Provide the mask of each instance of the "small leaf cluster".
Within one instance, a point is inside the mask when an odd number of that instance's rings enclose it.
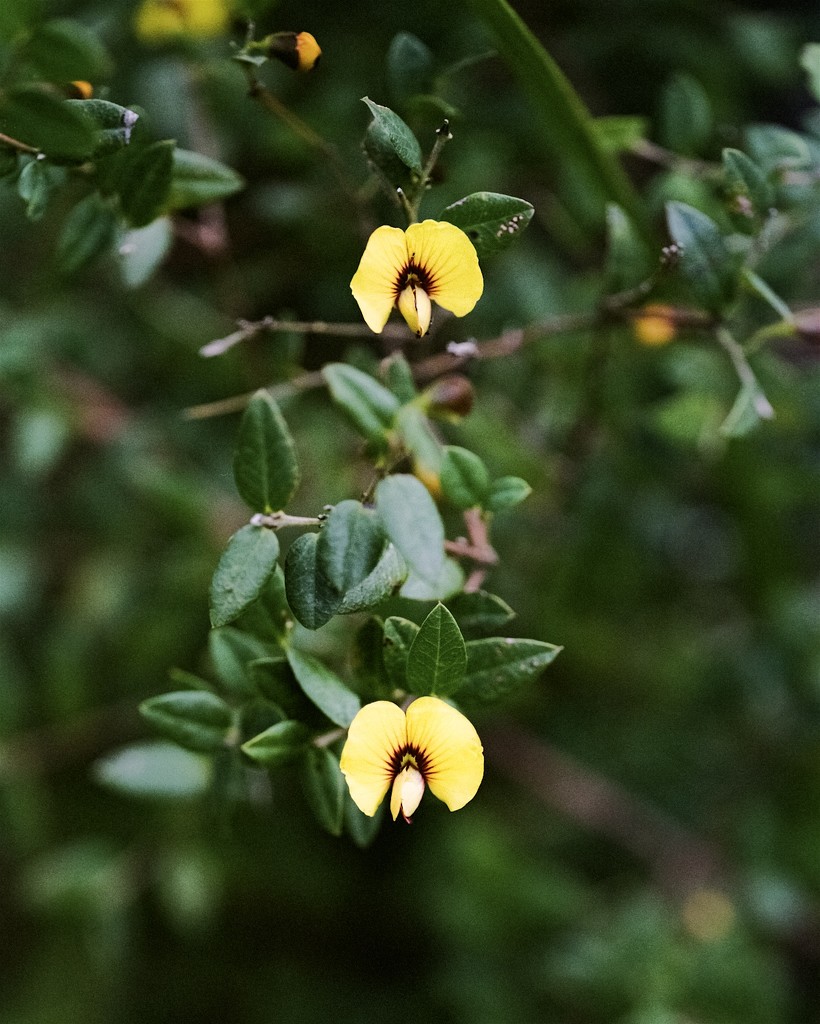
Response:
[[[14,85],[0,93],[0,177],[13,183],[30,219],[37,222],[57,199],[71,202],[56,241],[56,262],[62,274],[71,275],[106,251],[116,255],[124,284],[133,288],[147,280],[171,246],[170,213],[207,204],[232,195],[244,186],[240,174],[211,157],[179,148],[173,139],[155,139],[143,113],[107,99],[86,96],[91,83],[108,74],[110,59],[94,32],[73,20],[53,19],[42,22],[27,34],[21,34],[9,60],[20,63]],[[73,98],[75,84],[83,87],[82,98]]]
[[[236,757],[245,770],[296,767],[309,805],[321,825],[336,836],[346,828],[357,843],[370,842],[379,824],[363,817],[350,800],[338,767],[344,732],[363,703],[378,699],[401,701],[428,694],[454,700],[468,711],[491,705],[538,677],[561,649],[546,642],[488,635],[503,629],[515,615],[501,598],[482,590],[463,592],[465,576],[457,560],[446,553],[444,519],[428,488],[413,473],[382,471],[365,500],[345,499],[313,518],[290,515],[286,509],[299,488],[300,472],[295,445],[279,407],[265,390],[251,399],[239,427],[233,472],[239,493],[254,513],[249,523],[231,536],[213,575],[210,594],[211,619],[210,656],[216,680],[213,685],[196,676],[178,675],[190,688],[149,698],[140,708],[145,718],[166,738],[195,753]],[[380,458],[413,458],[413,433],[402,426],[408,415],[438,455],[441,494],[456,510],[470,509],[486,519],[526,497],[528,485],[510,476],[493,481],[480,459],[466,449],[439,444],[424,414],[424,397],[416,394],[407,364],[394,359],[390,376],[405,398],[351,365],[329,364],[324,371],[332,397]],[[305,637],[337,616],[353,616],[350,664],[331,666],[307,649]],[[420,623],[400,614],[379,614],[397,593],[424,608],[436,602]],[[284,560],[280,559],[280,531],[309,528],[290,543]]]

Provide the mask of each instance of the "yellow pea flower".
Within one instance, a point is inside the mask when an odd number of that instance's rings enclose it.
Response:
[[[395,305],[417,337],[423,336],[429,328],[432,315],[432,301],[461,317],[472,311],[483,291],[483,280],[475,248],[465,233],[451,223],[426,220],[410,225],[406,231],[388,226],[380,226],[371,235],[350,286],[367,325],[376,333],[381,332]]]
[[[394,821],[400,813],[408,823],[420,802],[426,786],[453,811],[461,808],[475,796],[483,777],[483,748],[475,729],[466,717],[441,699],[429,696],[413,700],[406,712],[390,701],[377,701],[366,705],[357,713],[350,726],[340,763],[352,799],[365,815],[373,816],[391,787],[390,809]]]
[[[180,36],[214,37],[224,34],[230,26],[230,6],[227,0],[144,0],[136,14],[135,30],[138,37],[146,43],[161,43]]]

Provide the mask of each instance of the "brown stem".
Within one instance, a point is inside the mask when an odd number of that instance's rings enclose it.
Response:
[[[0,142],[23,153],[34,155],[40,154],[40,150],[5,134],[0,131]]]

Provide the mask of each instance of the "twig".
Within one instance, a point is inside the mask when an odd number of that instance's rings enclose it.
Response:
[[[755,411],[761,419],[770,419],[774,417],[774,410],[763,392],[742,348],[725,326],[719,326],[716,331],[717,338],[721,345],[728,354],[733,364],[742,387],[748,391],[751,396]]]
[[[320,335],[358,337],[366,337],[373,334],[364,323],[331,323],[320,321],[293,321],[278,319],[268,316],[258,321],[237,320],[237,330],[225,337],[213,340],[202,347],[199,351],[200,356],[208,358],[220,355],[242,342],[250,339],[263,332],[288,332]],[[397,324],[387,324],[382,333],[384,337],[404,340],[410,336],[408,328]]]
[[[475,592],[481,588],[490,567],[498,564],[499,558],[497,553],[490,543],[488,526],[479,508],[472,508],[464,511],[464,518],[469,538],[459,538],[445,541],[445,551],[458,557],[469,558],[475,565],[463,588],[465,592]]]
[[[0,132],[0,142],[23,153],[37,155],[42,151],[38,149],[9,136],[4,133]]]

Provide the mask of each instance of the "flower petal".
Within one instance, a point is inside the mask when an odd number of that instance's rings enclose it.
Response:
[[[377,701],[366,705],[356,714],[350,726],[347,739],[340,760],[340,768],[345,777],[351,797],[362,812],[369,816],[373,816],[393,782],[394,774],[394,756],[406,745],[406,721],[404,713],[396,704],[388,701]]]
[[[457,316],[464,316],[472,310],[483,292],[483,278],[479,265],[476,250],[467,235],[459,228],[449,223],[427,220],[409,226],[406,233],[406,249],[412,260],[427,273],[428,293],[434,301]]]
[[[357,270],[352,279],[350,286],[365,321],[372,331],[379,334],[386,323],[395,302],[400,278],[408,260],[405,234],[401,229],[382,225],[371,234]]]
[[[407,741],[410,747],[418,750],[425,780],[434,796],[443,801],[451,811],[461,808],[475,796],[483,777],[484,762],[482,745],[473,725],[465,716],[443,701],[434,697],[423,697],[414,701],[407,710]]]

